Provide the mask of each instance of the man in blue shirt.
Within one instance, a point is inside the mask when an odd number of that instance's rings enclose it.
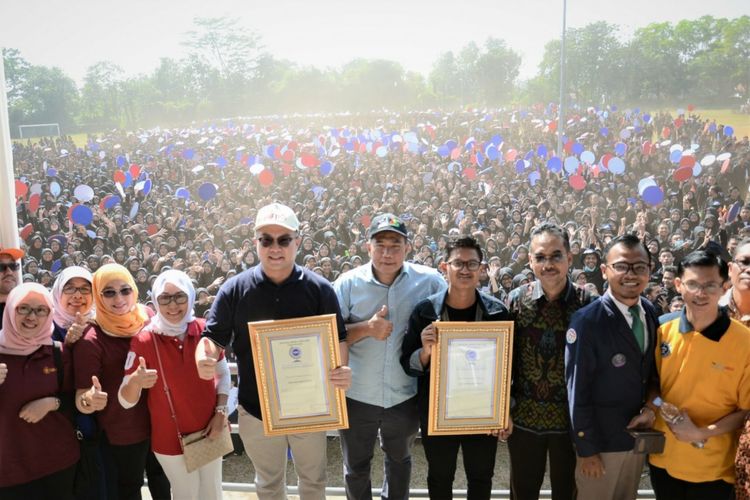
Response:
[[[325,279],[295,264],[295,255],[302,241],[298,233],[299,221],[291,208],[277,203],[273,203],[259,209],[255,223],[256,248],[261,264],[243,272],[226,282],[221,288],[212,306],[203,336],[212,341],[202,340],[196,352],[196,361],[200,377],[207,379],[213,379],[216,362],[222,349],[231,343],[238,360],[239,382],[239,432],[256,472],[255,480],[258,497],[265,500],[286,498],[286,478],[287,448],[290,448],[299,480],[299,496],[304,499],[324,499],[326,483],[326,433],[322,432],[269,436],[264,434],[261,410],[247,324],[251,321],[276,320],[336,313],[342,360],[345,365],[347,357],[344,325],[333,288]],[[346,389],[351,381],[351,372],[347,366],[341,366],[331,370],[330,380],[337,388]]]
[[[417,303],[432,294],[445,291],[447,285],[438,272],[429,267],[403,262],[409,250],[408,235],[405,224],[393,214],[383,214],[374,218],[369,229],[368,251],[371,262],[343,274],[334,284],[347,330],[346,340],[349,347],[349,365],[352,371],[352,384],[347,394],[349,429],[341,431],[342,450],[344,458],[346,494],[349,499],[370,499],[372,489],[370,473],[375,441],[379,431],[381,444],[385,457],[385,475],[382,495],[384,499],[408,499],[411,468],[410,450],[418,429],[418,416],[416,404],[417,380],[406,374],[400,364],[402,341],[407,329],[409,316]]]

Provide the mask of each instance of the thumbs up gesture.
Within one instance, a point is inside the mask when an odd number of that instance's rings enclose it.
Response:
[[[70,326],[66,334],[65,339],[65,344],[73,344],[79,340],[82,337],[84,329],[86,328],[87,323],[83,316],[80,312],[77,312],[74,323]]]
[[[379,311],[374,314],[368,322],[370,330],[370,336],[378,340],[386,340],[392,332],[393,328],[393,323],[386,319],[388,314],[388,307],[384,304]]]
[[[93,411],[99,411],[105,408],[107,403],[107,392],[102,391],[102,387],[96,375],[92,375],[92,387],[85,395],[86,401]]]
[[[217,346],[207,338],[204,337],[200,342],[196,351],[196,364],[199,377],[205,380],[212,380],[214,377],[219,354]]]
[[[4,382],[7,376],[8,370],[7,365],[4,363],[0,363],[0,386]]]
[[[157,369],[147,369],[145,358],[142,356],[139,357],[139,365],[135,372],[130,377],[132,381],[138,385],[142,389],[148,389],[152,387],[156,384],[158,377]]]

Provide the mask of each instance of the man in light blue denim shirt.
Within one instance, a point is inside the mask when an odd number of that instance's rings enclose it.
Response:
[[[349,347],[349,365],[352,371],[352,384],[346,395],[350,429],[340,431],[344,458],[346,494],[349,499],[371,499],[371,462],[378,431],[385,456],[385,474],[382,495],[383,499],[408,499],[411,468],[411,447],[418,429],[418,415],[416,405],[416,379],[406,374],[400,365],[401,346],[412,310],[419,301],[435,293],[443,291],[448,287],[441,275],[432,268],[404,262],[409,246],[406,225],[394,214],[383,214],[374,218],[369,229],[368,251],[371,262],[343,274],[334,284],[347,330],[347,343]]]

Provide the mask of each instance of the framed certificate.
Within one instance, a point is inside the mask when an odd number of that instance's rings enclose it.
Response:
[[[269,436],[349,428],[344,391],[335,388],[329,380],[329,371],[341,364],[336,319],[335,314],[310,317],[248,323],[251,344],[265,434]]]
[[[438,339],[432,349],[430,372],[430,385],[428,427],[428,435],[482,434],[508,427],[513,336],[513,321],[489,322],[449,322],[439,321],[433,323]]]

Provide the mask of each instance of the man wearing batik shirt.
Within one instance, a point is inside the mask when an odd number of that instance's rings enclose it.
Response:
[[[732,287],[727,291],[719,301],[719,305],[727,307],[730,317],[750,327],[750,239],[746,238],[739,242],[734,252],[732,260],[729,264],[729,275]],[[741,499],[750,499],[750,419],[746,419],[739,440],[735,463],[736,467],[736,498]]]
[[[552,495],[554,499],[574,499],[576,456],[570,436],[564,357],[567,336],[576,334],[567,330],[572,313],[591,302],[591,297],[585,290],[575,287],[568,278],[568,271],[572,262],[568,233],[557,225],[545,223],[532,230],[529,262],[537,280],[512,291],[508,298],[510,313],[515,321],[511,418],[515,428],[508,441],[511,463],[511,497],[521,499],[538,498],[549,454]]]

